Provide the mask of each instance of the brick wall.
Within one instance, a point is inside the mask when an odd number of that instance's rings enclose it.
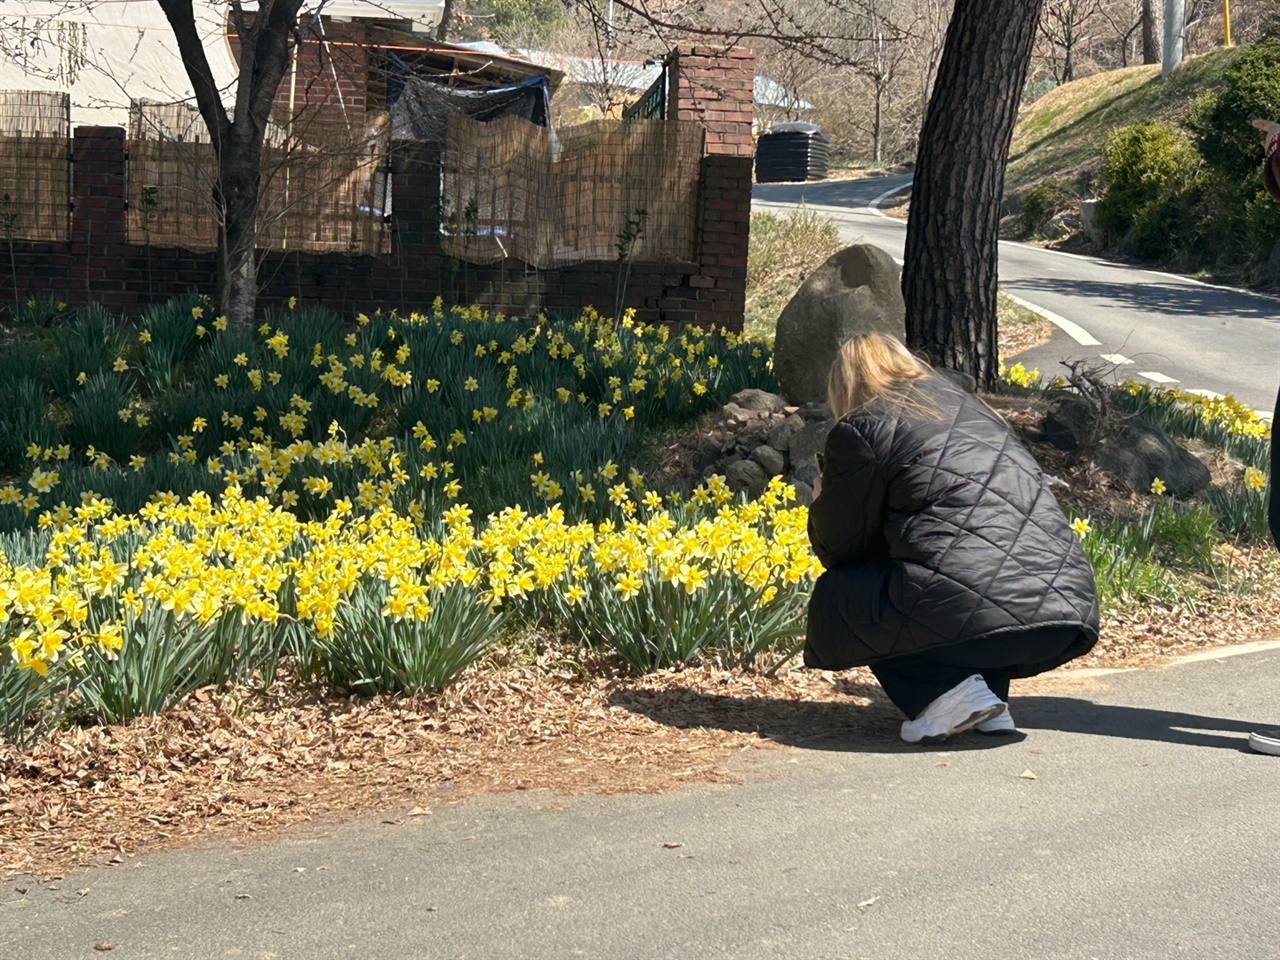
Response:
[[[619,271],[617,262],[586,263],[554,270],[535,270],[513,261],[495,265],[460,264],[442,260],[439,239],[439,151],[434,145],[401,143],[393,149],[393,210],[389,254],[371,257],[293,253],[267,255],[260,271],[263,305],[282,303],[291,297],[345,313],[378,308],[425,309],[438,294],[449,300],[481,304],[513,314],[546,310],[576,311],[588,303],[607,313],[614,310]],[[70,241],[63,243],[14,243],[18,287],[24,295],[46,295],[76,303],[96,302],[130,313],[190,290],[214,293],[216,255],[128,243],[125,227],[126,140],[120,128],[78,127],[74,133],[73,210]],[[750,142],[750,121],[729,120],[742,112],[703,95],[680,107],[682,116],[696,119],[698,110],[707,110],[708,152],[700,164],[697,260],[686,263],[632,264],[623,305],[635,308],[643,321],[714,324],[740,330],[743,323],[752,166],[750,152],[741,153],[740,136]],[[749,84],[750,58],[734,57],[733,63],[745,64]],[[694,67],[704,71],[703,54],[696,54]]]
[[[283,127],[293,118],[294,134],[304,139],[324,139],[328,130],[349,128],[357,135],[363,135],[369,83],[369,51],[366,25],[359,21],[344,23],[321,16],[320,22],[310,27],[278,89],[272,107],[272,118]],[[233,34],[229,38],[232,54],[239,60],[239,39]]]
[[[667,59],[670,86],[668,102],[674,106],[673,119],[701,121],[707,127],[707,149],[708,153],[752,157],[754,150],[751,134],[753,113],[755,56],[752,51],[734,47],[728,49],[687,45],[676,49]]]

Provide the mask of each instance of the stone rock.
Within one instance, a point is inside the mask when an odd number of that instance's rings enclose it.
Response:
[[[715,437],[707,436],[700,443],[696,464],[699,472],[715,464],[722,452],[722,442]]]
[[[803,483],[811,487],[816,481],[820,474],[815,462],[811,462],[800,465],[795,469],[794,474],[795,482]]]
[[[1042,428],[1046,441],[1058,449],[1070,452],[1090,446],[1094,433],[1094,409],[1087,401],[1079,397],[1067,395],[1056,397],[1049,403]]]
[[[736,492],[744,492],[751,498],[759,496],[764,490],[767,480],[764,469],[756,462],[749,460],[740,460],[730,465],[724,474],[729,487]]]
[[[791,436],[805,427],[805,420],[796,414],[792,415],[778,423],[770,432],[767,441],[770,447],[785,454],[789,449]]]
[[[785,460],[783,454],[769,445],[760,445],[751,452],[750,458],[761,466],[769,477],[781,476],[785,468]]]
[[[808,484],[798,480],[791,483],[796,494],[794,505],[801,506],[808,506],[812,504],[814,498],[812,487]]]
[[[730,398],[729,403],[735,405],[743,410],[769,414],[781,411],[786,405],[786,401],[778,395],[754,388],[747,388],[736,393]]]
[[[809,422],[804,428],[791,436],[789,444],[789,458],[799,477],[799,469],[806,464],[816,464],[816,456],[824,450],[827,436],[834,424],[833,420]]]
[[[1211,473],[1204,463],[1178,444],[1162,430],[1140,419],[1135,419],[1126,423],[1113,435],[1104,437],[1099,443],[1097,454],[1099,467],[1120,479],[1134,491],[1147,492],[1155,478],[1162,480],[1170,496],[1189,497],[1206,488],[1211,482]]]
[[[807,278],[777,319],[773,361],[774,372],[787,399],[796,404],[824,401],[829,370],[840,346],[854,334],[878,332],[905,338],[905,309],[900,284],[900,270],[888,253],[871,244],[855,244],[834,254]]]
[[[1101,248],[1105,247],[1106,234],[1097,222],[1097,209],[1099,198],[1080,200],[1080,218],[1081,230],[1092,244],[1096,247]]]

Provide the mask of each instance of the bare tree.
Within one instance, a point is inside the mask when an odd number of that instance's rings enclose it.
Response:
[[[192,0],[157,0],[172,28],[200,112],[210,132],[218,169],[214,200],[219,220],[217,259],[217,300],[221,311],[232,320],[250,324],[254,318],[258,291],[256,265],[257,227],[263,146],[276,93],[287,71],[298,34],[298,17],[303,0],[260,0],[254,13],[246,13],[240,0],[230,0],[230,16],[239,39],[239,73],[232,112],[228,111],[207,59],[204,43],[197,29]]]
[[[1039,23],[1039,33],[1046,43],[1054,64],[1054,79],[1059,83],[1068,83],[1076,76],[1076,61],[1082,49],[1087,49],[1094,38],[1091,32],[1091,23],[1101,11],[1103,0],[1045,0]]]

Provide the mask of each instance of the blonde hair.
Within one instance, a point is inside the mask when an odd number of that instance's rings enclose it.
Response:
[[[833,415],[839,419],[874,399],[883,398],[914,413],[925,415],[937,413],[934,407],[913,389],[914,382],[930,375],[930,367],[911,353],[902,342],[892,336],[876,333],[855,335],[842,345],[832,366],[828,380],[828,399]]]

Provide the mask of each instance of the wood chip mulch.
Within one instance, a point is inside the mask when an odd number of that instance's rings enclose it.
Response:
[[[84,865],[124,863],[137,853],[200,840],[240,843],[269,838],[285,826],[378,812],[390,828],[468,795],[483,792],[544,789],[565,793],[658,792],[692,782],[729,782],[738,778],[727,762],[744,751],[781,744],[813,748],[834,737],[893,743],[899,718],[865,669],[836,674],[783,668],[776,676],[704,666],[636,678],[609,661],[550,646],[535,658],[501,650],[437,698],[324,699],[284,681],[268,691],[197,691],[168,713],[126,725],[60,730],[26,751],[0,743],[0,876],[61,877]],[[1147,666],[1188,650],[1279,637],[1280,595],[1274,562],[1244,550],[1240,557],[1272,585],[1249,597],[1217,592],[1195,610],[1153,610],[1107,617],[1099,649],[1072,667]],[[1041,688],[1072,670],[1025,682]]]

